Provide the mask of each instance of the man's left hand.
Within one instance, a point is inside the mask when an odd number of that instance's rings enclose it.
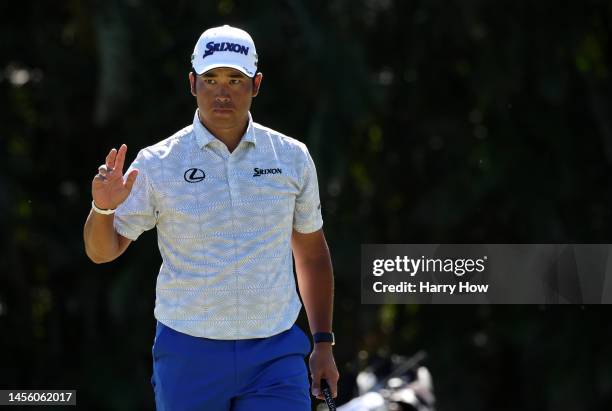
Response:
[[[339,377],[339,373],[336,366],[333,355],[331,343],[321,342],[314,344],[314,349],[309,358],[309,364],[312,380],[311,391],[313,396],[321,400],[325,400],[320,388],[320,381],[323,379],[327,380],[333,398],[337,397],[337,384]]]

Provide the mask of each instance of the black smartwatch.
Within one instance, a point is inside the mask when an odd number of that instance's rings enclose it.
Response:
[[[330,342],[332,346],[335,345],[335,337],[333,332],[318,332],[313,334],[313,339],[315,344],[321,342]]]

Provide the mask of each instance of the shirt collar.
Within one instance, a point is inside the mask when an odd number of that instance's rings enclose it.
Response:
[[[193,124],[193,128],[195,135],[196,141],[199,147],[202,148],[214,141],[219,141],[201,122],[198,115],[198,110],[196,110],[194,115]],[[248,125],[246,130],[244,134],[241,139],[241,141],[246,141],[251,143],[256,144],[255,129],[253,126],[252,114],[248,111]]]

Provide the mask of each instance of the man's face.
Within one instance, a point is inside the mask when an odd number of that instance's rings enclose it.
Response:
[[[244,127],[248,119],[248,113],[253,98],[257,95],[262,79],[262,74],[258,73],[254,80],[235,69],[222,67],[210,70],[201,75],[189,74],[191,92],[196,98],[201,120],[209,129],[216,130]]]

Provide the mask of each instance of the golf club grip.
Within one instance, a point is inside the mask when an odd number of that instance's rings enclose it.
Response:
[[[321,390],[324,396],[325,400],[325,401],[330,411],[336,411],[336,407],[335,402],[333,398],[328,384],[326,380],[322,379],[320,384]]]

